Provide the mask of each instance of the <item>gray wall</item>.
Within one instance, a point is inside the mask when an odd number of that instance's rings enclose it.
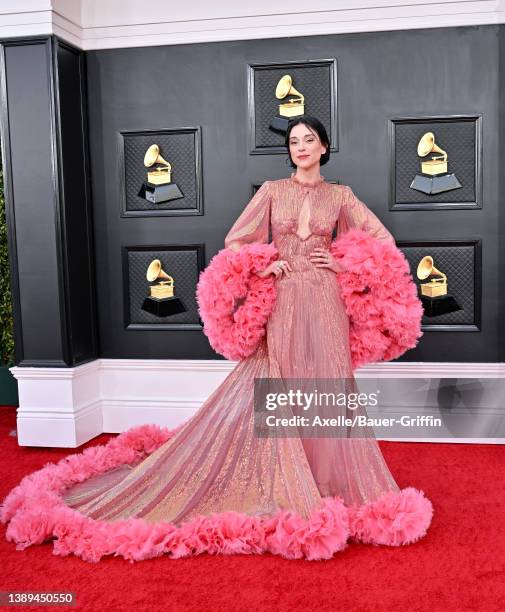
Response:
[[[249,155],[247,140],[247,63],[332,58],[338,61],[339,117],[339,150],[323,170],[324,177],[348,184],[386,224],[398,241],[445,238],[455,239],[482,238],[482,328],[480,332],[425,332],[419,346],[401,359],[409,361],[504,361],[505,334],[500,307],[504,296],[500,268],[499,234],[503,235],[503,213],[499,206],[499,169],[505,154],[499,149],[500,105],[503,112],[503,89],[499,81],[499,59],[503,57],[504,28],[496,26],[386,32],[96,51],[87,53],[91,171],[94,214],[99,331],[102,357],[116,358],[216,358],[201,330],[127,330],[123,329],[121,245],[205,243],[206,264],[223,245],[224,235],[249,199],[251,184],[286,176],[290,171],[283,155]],[[397,116],[463,114],[483,115],[483,210],[388,211],[389,173],[388,118]],[[196,126],[202,126],[204,206],[204,216],[136,218],[120,218],[120,189],[117,142],[119,130]]]

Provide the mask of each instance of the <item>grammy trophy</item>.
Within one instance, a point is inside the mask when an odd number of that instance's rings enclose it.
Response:
[[[421,259],[417,267],[417,278],[424,280],[431,276],[432,278],[427,282],[420,284],[421,293],[420,297],[426,316],[432,317],[456,311],[461,310],[459,305],[453,296],[448,294],[447,276],[435,267],[432,256],[428,255]]]
[[[431,195],[454,190],[462,187],[454,173],[448,174],[448,153],[435,144],[435,136],[433,132],[426,132],[421,138],[418,144],[417,151],[419,157],[425,157],[430,154],[435,153],[441,153],[441,155],[434,155],[429,159],[421,163],[421,173],[416,175],[409,188]]]
[[[149,282],[156,282],[150,286],[150,294],[143,302],[142,309],[158,317],[163,317],[176,314],[187,311],[187,309],[179,298],[174,295],[174,279],[163,270],[160,259],[154,259],[149,265],[146,273],[146,277]]]
[[[279,104],[279,115],[275,116],[272,120],[269,126],[270,130],[286,135],[288,124],[290,119],[297,116],[303,115],[305,111],[304,95],[297,90],[292,84],[292,78],[289,74],[285,74],[279,81],[276,87],[275,95],[277,99],[281,100],[287,98],[287,96],[294,96],[283,103]]]
[[[183,198],[183,194],[177,184],[171,182],[171,175],[172,165],[160,155],[160,147],[156,144],[152,144],[147,150],[144,157],[144,165],[148,168],[155,167],[147,173],[147,181],[143,183],[139,192],[138,196],[143,198],[150,202],[155,204],[163,202]]]

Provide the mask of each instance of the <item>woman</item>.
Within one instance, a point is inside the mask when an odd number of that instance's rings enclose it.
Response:
[[[259,553],[268,551],[290,558],[324,559],[345,548],[350,537],[368,543],[397,545],[413,542],[424,535],[432,517],[431,503],[415,488],[400,490],[386,464],[370,429],[336,437],[296,435],[259,436],[255,431],[253,397],[255,379],[330,379],[355,388],[349,342],[349,321],[336,279],[339,266],[329,250],[334,227],[339,235],[351,228],[364,229],[379,240],[395,243],[391,234],[347,186],[329,184],[320,174],[320,167],[329,160],[329,141],[324,126],[314,117],[304,116],[290,122],[285,140],[294,172],[290,178],[264,182],[225,237],[225,248],[237,251],[247,244],[267,244],[270,227],[279,258],[257,273],[260,278],[275,278],[276,301],[266,326],[266,335],[252,354],[242,360],[195,414],[175,432],[162,436],[154,428],[129,430],[84,461],[81,454],[51,473],[53,496],[42,500],[43,476],[13,491],[3,507],[2,521],[11,520],[7,536],[23,547],[55,537],[55,554],[75,554],[94,562],[106,554],[122,555],[131,561],[165,554],[177,558],[200,553]],[[148,447],[147,437],[151,446],[145,459],[127,456],[133,445]]]

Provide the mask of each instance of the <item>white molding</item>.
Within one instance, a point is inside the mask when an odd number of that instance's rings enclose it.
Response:
[[[95,437],[103,432],[102,411],[100,387],[100,362],[97,360],[75,368],[54,368],[14,367],[9,369],[18,381],[19,406],[17,412],[17,432],[19,445],[26,446],[70,447],[74,448]]]
[[[157,3],[147,12],[144,0],[106,0],[34,0],[19,2],[4,0],[0,5],[0,38],[53,33],[84,50],[197,43],[209,42],[366,32],[484,25],[505,23],[505,0],[410,0],[342,0],[338,3],[328,0],[315,0],[309,4],[302,0],[292,0],[289,4],[264,0],[258,0],[252,5],[241,5],[231,0],[217,0],[206,5],[200,2],[172,3]]]
[[[81,49],[84,49],[83,44],[83,29],[80,24],[75,22],[61,14],[57,12],[53,11],[52,33],[66,41]]]
[[[104,358],[100,360],[102,370],[110,369],[114,370],[119,367],[125,371],[129,369],[135,371],[142,370],[179,372],[184,371],[207,371],[228,372],[232,371],[238,362],[226,360],[200,360],[152,359],[148,360],[140,359],[106,359]]]
[[[153,360],[131,359],[99,359],[73,368],[60,368],[14,367],[9,369],[17,380],[20,404],[17,413],[18,443],[23,446],[76,447],[102,433],[119,433],[137,425],[151,423],[173,428],[190,418],[236,366],[237,362],[224,360]],[[420,378],[424,379],[453,378],[505,378],[505,363],[468,363],[389,362],[368,365],[356,371],[356,379],[395,378]],[[456,438],[393,438],[405,441],[504,443],[504,438],[476,438],[467,436]],[[482,419],[496,417],[496,408],[484,404],[472,412],[453,410],[456,426],[464,428],[458,421],[459,415]],[[395,414],[415,413],[416,403],[404,403],[381,408]],[[439,416],[436,406],[423,406],[424,413]],[[457,430],[452,425],[449,434]],[[469,428],[474,433],[479,433],[473,427]],[[376,436],[385,440],[392,438]]]
[[[53,14],[51,10],[39,11],[28,13],[0,13],[0,38],[22,37],[26,36],[47,35],[53,33]]]
[[[102,398],[103,427],[105,432],[112,433],[119,433],[131,427],[148,423],[155,423],[166,427],[173,428],[184,422],[194,415],[207,398],[196,400],[189,400],[185,398],[151,398],[142,400],[126,397],[118,397],[113,399]]]
[[[505,444],[505,438],[429,438],[398,438],[380,438],[380,440],[398,442],[420,442],[437,443],[476,444],[499,444],[501,445]]]
[[[439,377],[470,378],[498,378],[505,377],[505,362],[479,362],[475,363],[459,362],[383,362],[385,363],[370,364],[358,369],[355,373],[356,378],[363,377],[386,377],[398,378],[402,377],[409,378],[435,378]]]

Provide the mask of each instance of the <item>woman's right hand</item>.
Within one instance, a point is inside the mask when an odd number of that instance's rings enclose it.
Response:
[[[293,271],[290,265],[286,260],[277,260],[273,262],[262,271],[255,273],[262,278],[269,276],[270,274],[274,274],[276,278],[280,277],[284,273],[288,277],[290,276],[289,272]]]

